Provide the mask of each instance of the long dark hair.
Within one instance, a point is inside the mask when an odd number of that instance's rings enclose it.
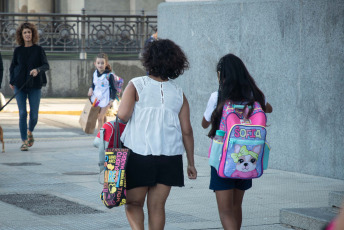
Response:
[[[254,80],[249,73],[247,69],[241,59],[236,56],[232,54],[227,54],[220,59],[217,65],[217,71],[220,72],[217,107],[212,114],[211,119],[211,123],[212,127],[208,135],[210,137],[214,137],[216,132],[219,128],[220,123],[224,104],[229,100],[234,101],[247,102],[250,106],[256,101],[258,101],[264,111],[266,110],[265,103],[265,97],[263,93],[257,86]]]

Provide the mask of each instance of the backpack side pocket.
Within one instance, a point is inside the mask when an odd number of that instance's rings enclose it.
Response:
[[[221,157],[222,155],[223,146],[223,142],[219,142],[219,141],[213,139],[211,143],[209,159],[209,165],[212,166],[218,171]]]
[[[266,140],[264,147],[264,151],[263,164],[263,170],[266,170],[268,167],[269,156],[270,150],[271,149],[269,144]]]

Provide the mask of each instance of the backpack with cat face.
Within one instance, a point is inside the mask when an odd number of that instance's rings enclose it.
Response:
[[[251,179],[260,177],[263,173],[263,170],[267,168],[267,161],[270,148],[266,141],[266,123],[267,119],[265,113],[258,102],[253,103],[253,109],[246,105],[237,105],[230,101],[228,101],[224,106],[219,130],[224,131],[223,143],[219,142],[217,138],[213,138],[209,153],[209,164],[215,168],[219,176],[223,178],[242,179]],[[251,109],[253,111],[249,113]]]

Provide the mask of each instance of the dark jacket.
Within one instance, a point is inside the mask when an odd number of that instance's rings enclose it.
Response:
[[[4,71],[3,67],[3,63],[1,53],[0,54],[0,90],[1,88],[3,76],[3,69]]]
[[[10,68],[10,84],[15,86],[19,88],[26,82],[28,78],[31,78],[25,88],[36,88],[40,89],[41,87],[46,85],[47,81],[45,71],[49,70],[49,65],[47,60],[46,55],[42,47],[37,45],[32,45],[34,46],[28,47],[20,46],[15,48]],[[36,68],[40,73],[35,77],[30,76],[30,71]]]

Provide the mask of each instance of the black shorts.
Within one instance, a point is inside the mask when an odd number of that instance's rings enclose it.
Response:
[[[209,189],[216,191],[221,190],[228,190],[233,189],[246,190],[252,187],[252,179],[238,179],[222,178],[219,176],[218,175],[216,169],[213,167],[211,167],[211,171],[210,184]]]
[[[163,156],[165,155],[155,156],[151,155],[145,156],[130,151],[129,159],[128,159],[126,171],[126,180],[127,190],[132,189],[138,187],[149,186],[153,186],[157,184],[163,184],[169,186],[177,186],[181,187],[184,186],[183,163],[182,159],[182,155],[170,156]]]

